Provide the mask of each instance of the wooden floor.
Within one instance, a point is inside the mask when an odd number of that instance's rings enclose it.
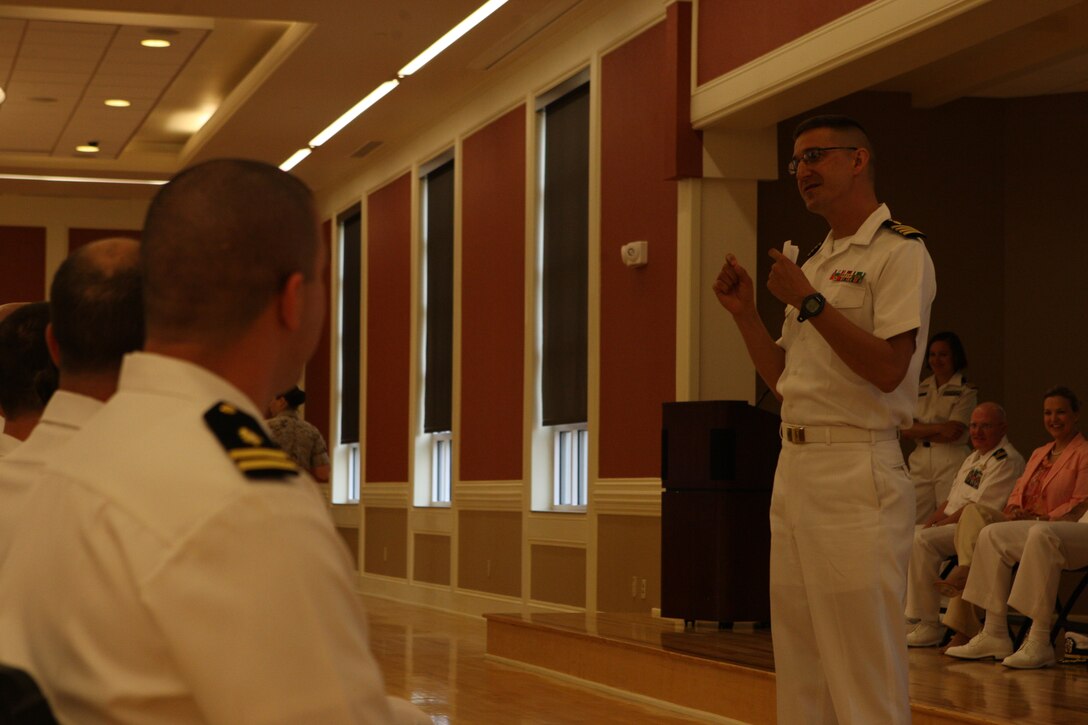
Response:
[[[573,723],[610,723],[773,722],[773,659],[768,632],[725,632],[707,624],[686,632],[672,621],[640,615],[542,614],[493,617],[552,632],[544,639],[533,640],[533,656],[524,659],[555,657],[563,660],[555,669],[590,668],[590,679],[606,680],[606,687],[548,674],[544,669],[511,664],[505,657],[488,657],[487,626],[483,620],[371,597],[363,597],[370,616],[372,646],[386,676],[388,692],[410,699],[431,715],[436,723],[520,723],[525,725]],[[992,662],[955,661],[930,648],[910,650],[910,685],[916,723],[1088,723],[1088,665],[1061,665],[1037,671],[1013,671]],[[681,708],[659,707],[606,691],[609,672],[621,683],[646,678],[673,693],[688,688],[695,694],[739,704],[747,716],[725,716]],[[603,662],[581,652],[577,641],[606,642],[618,647]],[[707,674],[692,676],[676,662],[693,663]],[[709,688],[700,677],[714,678]]]
[[[683,713],[618,697],[545,674],[539,674],[489,659],[486,654],[486,627],[485,620],[367,596],[362,597],[369,614],[372,649],[384,673],[388,693],[409,699],[433,717],[435,725],[490,725],[635,724],[658,725],[706,722],[702,717],[686,717]]]

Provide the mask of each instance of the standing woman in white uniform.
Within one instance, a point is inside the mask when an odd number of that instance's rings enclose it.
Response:
[[[971,414],[977,404],[977,388],[968,384],[964,371],[968,362],[961,341],[955,333],[946,331],[933,334],[927,348],[927,366],[933,373],[920,384],[913,425],[901,431],[902,438],[915,440],[916,444],[908,462],[916,500],[916,523],[922,524],[932,515],[938,505],[947,500],[955,474],[969,453],[967,430]]]

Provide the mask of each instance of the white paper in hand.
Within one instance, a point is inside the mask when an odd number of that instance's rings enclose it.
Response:
[[[798,258],[798,247],[792,243],[792,241],[787,240],[783,246],[782,252],[784,256],[794,263],[796,263]]]

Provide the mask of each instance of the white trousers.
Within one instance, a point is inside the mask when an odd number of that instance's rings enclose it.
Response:
[[[971,451],[964,444],[945,444],[933,443],[926,448],[919,441],[909,459],[909,468],[915,491],[915,523],[923,523],[932,515],[938,505],[947,500],[953,484],[953,480],[963,462]]]
[[[964,593],[964,599],[995,613],[1005,613],[1010,605],[1033,620],[1050,622],[1052,616],[1063,569],[1077,569],[1088,565],[1088,524],[1072,522],[1009,521],[987,525],[979,535],[969,578]],[[1012,568],[1018,561],[1020,566],[1013,584]]]
[[[907,617],[935,624],[939,621],[940,609],[940,595],[934,587],[934,583],[939,576],[941,564],[955,553],[955,539],[957,524],[949,524],[935,527],[915,529],[908,572],[907,596],[905,613]]]
[[[772,632],[775,656],[778,722],[792,725],[801,723],[886,724],[911,722],[907,672],[907,654],[903,619],[906,573],[912,539],[914,506],[912,487],[897,440],[878,443],[802,444],[783,443],[775,479],[770,518],[772,536],[770,574]]]

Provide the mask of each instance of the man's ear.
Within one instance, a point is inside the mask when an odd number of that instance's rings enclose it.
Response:
[[[854,168],[855,174],[861,173],[867,167],[870,160],[870,151],[862,146],[856,150],[854,158]]]
[[[278,312],[281,323],[291,331],[296,331],[301,327],[303,315],[304,296],[303,291],[305,280],[302,272],[297,272],[290,275],[284,284],[278,296]]]
[[[55,366],[59,369],[61,365],[60,349],[55,337],[54,330],[52,323],[48,323],[45,332],[45,341],[51,358]]]

